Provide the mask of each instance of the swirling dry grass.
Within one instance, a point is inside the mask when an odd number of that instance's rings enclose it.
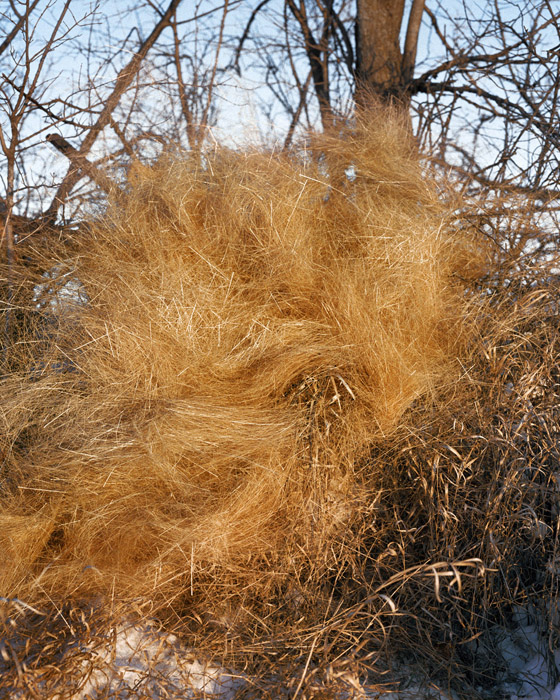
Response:
[[[213,564],[249,566],[254,557],[291,556],[299,547],[323,549],[322,538],[349,525],[348,496],[356,493],[358,464],[372,442],[391,433],[412,401],[432,390],[451,369],[461,303],[458,286],[449,283],[454,252],[433,187],[424,180],[416,156],[397,125],[390,122],[339,137],[316,139],[308,156],[218,150],[196,168],[187,158],[163,158],[154,167],[132,166],[127,196],[116,197],[106,212],[87,226],[58,264],[57,274],[72,274],[88,303],[69,305],[41,355],[45,370],[7,378],[2,385],[1,421],[9,474],[0,519],[3,565],[1,586],[4,596],[114,591],[125,595],[176,596],[195,587],[199,571]],[[73,371],[47,371],[55,359]],[[350,163],[355,175],[344,174]]]
[[[395,115],[375,111],[350,131],[310,138],[306,148],[290,154],[217,150],[197,165],[186,156],[164,157],[154,166],[132,165],[127,187],[71,241],[51,251],[54,287],[72,278],[75,290],[57,315],[47,305],[48,329],[24,339],[19,371],[11,369],[0,385],[1,450],[4,459],[0,514],[0,596],[38,606],[120,605],[133,600],[163,618],[194,646],[220,652],[228,667],[274,670],[276,690],[312,698],[372,667],[381,674],[396,649],[414,653],[434,677],[475,694],[488,674],[473,644],[492,644],[489,626],[533,591],[550,592],[557,559],[555,540],[545,538],[554,521],[557,333],[544,323],[555,303],[552,292],[518,294],[515,300],[465,292],[464,276],[475,274],[481,257],[469,227],[456,227],[437,187],[424,176],[414,145]]]

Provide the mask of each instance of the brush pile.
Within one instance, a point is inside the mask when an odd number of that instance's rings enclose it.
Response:
[[[544,303],[534,292],[516,300],[515,313],[466,289],[465,277],[472,276],[484,257],[472,235],[456,225],[436,186],[425,178],[414,145],[396,117],[381,112],[339,133],[314,137],[295,153],[214,151],[197,162],[184,155],[165,156],[150,167],[134,162],[125,188],[69,242],[35,253],[52,259],[41,324],[9,350],[10,368],[0,383],[0,447],[3,459],[0,499],[0,596],[21,602],[6,624],[6,636],[16,627],[31,639],[63,629],[30,619],[23,604],[59,611],[65,621],[95,603],[97,611],[133,604],[143,615],[161,618],[191,645],[257,677],[259,668],[274,671],[274,698],[282,687],[309,697],[391,667],[397,649],[416,655],[434,678],[445,668],[442,683],[484,687],[474,645],[491,623],[532,590],[545,591],[552,552],[547,536],[555,502],[550,433],[558,345],[539,315]],[[25,655],[29,669],[55,668],[31,642]],[[4,677],[17,687],[19,671],[7,664]],[[45,297],[48,282],[43,278],[27,281]],[[533,431],[538,432],[539,454],[534,454]]]

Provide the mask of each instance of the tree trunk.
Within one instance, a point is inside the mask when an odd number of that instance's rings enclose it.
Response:
[[[356,65],[356,102],[361,105],[368,101],[373,94],[385,100],[389,100],[400,92],[402,81],[402,55],[399,44],[399,35],[404,13],[405,0],[357,0],[356,43],[357,48]]]

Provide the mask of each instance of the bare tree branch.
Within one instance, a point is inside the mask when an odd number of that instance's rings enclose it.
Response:
[[[540,132],[548,138],[553,140],[556,145],[560,146],[560,129],[552,127],[551,123],[543,118],[536,112],[531,113],[526,111],[521,105],[503,96],[488,91],[477,86],[467,85],[454,85],[449,82],[437,83],[418,79],[412,82],[412,91],[415,93],[436,93],[473,94],[479,97],[483,97],[491,103],[494,103],[502,108],[512,115],[516,115],[536,126]]]
[[[250,33],[251,28],[258,14],[264,6],[265,7],[271,0],[262,0],[253,10],[246,25],[242,35],[238,43],[233,60],[232,59],[231,67],[235,69],[238,74],[240,74],[240,70],[239,65],[241,53],[245,43]]]
[[[402,78],[405,85],[409,83],[413,76],[416,59],[418,38],[424,8],[425,0],[413,0],[412,6],[410,12],[407,29],[403,54],[402,71]]]
[[[310,26],[304,0],[300,0],[299,5],[293,0],[286,0],[288,7],[299,24],[304,40],[305,50],[308,58],[313,80],[315,92],[318,100],[322,123],[324,128],[329,127],[333,120],[333,111],[329,93],[330,89],[328,71],[328,41],[330,33],[330,18],[324,19],[321,39],[317,42]]]
[[[81,156],[88,153],[99,134],[109,122],[113,112],[119,103],[123,95],[132,82],[139,70],[143,60],[164,29],[170,25],[174,13],[182,0],[171,0],[169,6],[148,37],[142,44],[131,60],[118,74],[114,87],[105,104],[96,122],[87,133],[78,151]],[[50,214],[54,214],[65,201],[73,187],[80,178],[80,173],[72,163],[58,189],[48,210]]]
[[[216,49],[214,62],[212,68],[210,79],[207,86],[206,104],[205,104],[200,124],[201,133],[203,138],[207,129],[210,110],[212,102],[212,98],[215,85],[216,74],[221,48],[222,50],[225,23],[228,10],[229,0],[225,0],[223,10],[222,17],[219,30],[218,41]],[[200,144],[202,139],[198,139]]]
[[[52,145],[61,153],[67,157],[76,171],[81,171],[95,182],[101,189],[107,193],[119,188],[112,180],[95,165],[88,160],[80,151],[75,148],[65,139],[61,136],[55,133],[47,135],[46,140]]]
[[[11,30],[0,45],[0,55],[2,55],[21,31],[27,19],[39,3],[39,0],[34,0],[32,4],[27,8],[25,13],[21,14]]]
[[[307,94],[312,75],[310,70],[304,85],[300,85],[300,97],[298,105],[292,117],[285,140],[284,139],[283,149],[285,150],[289,148],[292,142],[294,133],[307,99]]]
[[[63,123],[71,126],[75,128],[82,128],[75,121],[67,119],[54,113],[42,102],[34,97],[30,92],[15,84],[8,76],[3,73],[1,78],[25,98],[29,104],[31,104],[51,118],[56,123]]]

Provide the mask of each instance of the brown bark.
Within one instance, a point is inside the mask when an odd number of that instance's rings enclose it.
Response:
[[[416,60],[418,36],[425,5],[425,0],[413,0],[409,17],[403,54],[402,71],[402,78],[403,84],[406,88],[412,79]]]
[[[399,44],[399,35],[404,13],[405,0],[357,0],[356,41],[357,45],[356,70],[356,100],[358,104],[364,104],[372,94],[387,100],[398,94],[401,88],[403,59]]]

